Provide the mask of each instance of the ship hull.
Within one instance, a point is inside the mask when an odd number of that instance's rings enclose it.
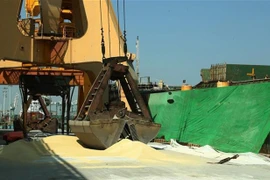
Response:
[[[262,147],[270,131],[270,104],[268,101],[270,98],[270,82],[258,83],[217,88],[194,89],[187,91],[176,91],[156,93],[150,94],[148,105],[155,122],[162,124],[157,138],[164,138],[167,140],[174,139],[180,142],[201,145],[210,145],[219,150],[227,152],[253,152],[258,153]]]

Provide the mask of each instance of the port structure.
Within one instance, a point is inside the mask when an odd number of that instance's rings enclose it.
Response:
[[[21,91],[22,99],[22,111],[23,109],[22,117],[23,121],[20,125],[20,120],[16,121],[16,130],[22,130],[27,133],[30,130],[38,129],[44,131],[44,132],[55,133],[57,132],[57,125],[58,123],[56,119],[52,118],[50,113],[47,108],[44,101],[41,96],[43,95],[50,96],[60,96],[63,102],[69,102],[67,103],[62,103],[62,121],[61,126],[62,132],[63,134],[65,130],[64,125],[65,112],[65,108],[67,108],[66,114],[67,120],[69,120],[70,114],[71,88],[77,86],[84,86],[84,74],[82,71],[71,69],[38,67],[33,67],[29,67],[13,68],[6,68],[0,70],[0,83],[3,84],[15,85],[19,85]],[[27,116],[27,111],[32,101],[33,100],[38,100],[45,115],[44,119],[41,121],[29,119]],[[67,122],[66,132],[69,133],[69,127]]]
[[[95,1],[83,0],[28,0],[0,1],[0,18],[6,24],[0,27],[0,38],[1,42],[5,42],[0,45],[0,69],[11,68],[19,68],[27,66],[48,67],[58,67],[66,69],[72,69],[84,71],[84,85],[79,87],[78,108],[82,105],[86,95],[99,72],[102,67],[102,62],[103,56],[101,52],[101,27],[103,31],[103,43],[106,50],[104,56],[107,58],[127,55],[128,59],[125,63],[132,68],[132,63],[135,58],[135,54],[129,53],[125,54],[124,49],[124,39],[116,16],[111,2],[106,0]],[[26,15],[25,14],[22,9],[25,9]]]
[[[72,70],[77,70],[83,72],[83,83],[78,85],[78,110],[81,106],[99,71],[102,67],[102,57],[100,44],[101,40],[100,32],[102,19],[102,28],[104,32],[104,45],[108,48],[105,53],[105,57],[124,55],[123,47],[124,43],[122,33],[119,27],[118,21],[110,1],[68,0],[14,0],[12,1],[0,1],[0,13],[2,20],[5,24],[0,31],[0,39],[2,43],[0,50],[0,62],[1,80],[0,84],[19,85],[20,78],[19,77],[27,71],[27,75],[33,74],[48,73],[47,76],[57,76],[57,68],[62,69],[61,74],[68,73]],[[128,63],[131,64],[135,57],[132,53],[127,53]],[[51,67],[50,73],[44,70],[39,70],[43,67]],[[71,83],[77,80],[71,78]]]

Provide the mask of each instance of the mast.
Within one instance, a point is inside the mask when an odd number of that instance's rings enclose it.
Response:
[[[137,36],[136,45],[136,71],[138,82],[141,80],[138,78],[140,78],[139,73],[139,36]]]

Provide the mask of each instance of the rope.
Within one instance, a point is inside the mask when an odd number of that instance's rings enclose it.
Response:
[[[100,0],[100,16],[101,30],[101,35],[102,37],[101,42],[101,46],[102,58],[105,59],[105,50],[104,35],[103,25],[102,10],[102,0]]]

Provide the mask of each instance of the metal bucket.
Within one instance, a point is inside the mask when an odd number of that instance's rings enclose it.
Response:
[[[133,120],[115,119],[107,120],[101,119],[103,120],[80,121],[76,120],[69,120],[69,124],[72,131],[79,139],[84,145],[90,148],[99,149],[105,149],[109,147],[117,142],[121,139],[127,138],[136,141],[140,141],[144,143],[148,143],[155,138],[161,126],[158,124],[146,121],[140,120]]]

